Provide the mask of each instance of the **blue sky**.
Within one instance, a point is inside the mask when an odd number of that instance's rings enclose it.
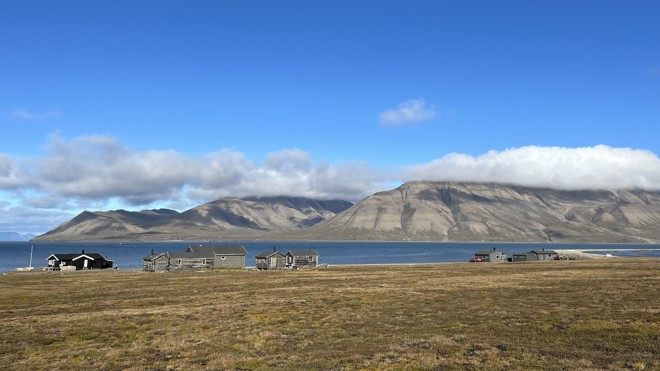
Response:
[[[166,207],[182,210],[219,197],[280,194],[356,200],[413,179],[491,181],[570,189],[636,187],[660,190],[659,130],[660,106],[660,3],[653,1],[278,1],[9,1],[0,4],[0,230],[37,233],[47,231],[85,209],[97,210]]]

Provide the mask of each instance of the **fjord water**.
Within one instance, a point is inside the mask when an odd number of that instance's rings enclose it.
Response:
[[[268,242],[212,242],[221,245],[241,244],[247,249],[246,265],[252,267],[255,263],[254,256],[264,251],[279,251],[284,253],[288,250],[302,250],[313,249],[319,253],[321,264],[409,264],[420,263],[465,262],[478,250],[497,248],[510,253],[524,252],[537,249],[589,249],[591,253],[610,253],[616,256],[651,256],[660,257],[660,245],[640,244],[559,244],[527,243],[442,243],[416,242],[313,242],[272,241]],[[142,258],[152,252],[183,251],[190,245],[208,244],[208,242],[29,242],[0,242],[0,272],[12,271],[19,267],[29,266],[30,253],[33,246],[33,267],[37,269],[47,265],[47,257],[53,253],[98,252],[110,259],[121,269],[142,269]]]

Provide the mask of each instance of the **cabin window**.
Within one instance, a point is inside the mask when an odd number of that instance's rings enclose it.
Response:
[[[182,264],[182,260],[180,259],[178,259],[177,262],[178,265],[181,265]]]
[[[207,264],[207,259],[205,258],[202,259],[202,264],[205,265]]]
[[[226,256],[221,256],[221,259],[224,260],[226,259]]]

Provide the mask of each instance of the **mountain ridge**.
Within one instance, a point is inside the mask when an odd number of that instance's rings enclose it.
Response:
[[[657,243],[660,239],[660,192],[639,190],[559,190],[493,183],[479,183],[411,181],[391,190],[375,193],[354,204],[344,201],[325,201],[292,197],[267,197],[225,198],[201,205],[181,213],[175,212],[153,218],[159,222],[148,224],[149,218],[134,212],[97,212],[94,216],[95,223],[91,223],[88,214],[83,213],[36,239],[49,241],[53,238],[167,240],[177,239],[204,240],[276,239],[285,240],[444,241],[499,242],[595,242]]]
[[[270,232],[288,232],[315,224],[350,207],[352,203],[340,200],[316,200],[299,197],[287,197],[282,196],[263,198],[250,197],[242,198],[228,197],[202,204],[182,212],[166,209],[135,211],[118,210],[110,211],[85,211],[50,231],[33,239],[37,241],[84,241],[107,240],[147,240],[151,241],[164,240],[202,240],[226,238],[257,238],[259,234]]]
[[[660,192],[636,190],[586,190],[570,191],[528,187],[495,183],[473,183],[413,181],[389,191],[379,192],[362,200],[346,211],[297,234],[297,238],[342,239],[359,240],[509,242],[616,242],[657,243],[660,239]]]

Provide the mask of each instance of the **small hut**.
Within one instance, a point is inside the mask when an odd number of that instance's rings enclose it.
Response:
[[[271,251],[266,251],[259,254],[255,256],[256,262],[256,268],[264,270],[283,269],[286,267],[286,256],[280,253],[275,250]]]
[[[286,255],[286,267],[292,269],[306,268],[310,268],[317,267],[318,263],[318,259],[319,255],[315,250],[290,250]]]
[[[145,256],[143,259],[143,270],[147,272],[159,272],[166,271],[168,267],[168,258],[167,253],[154,253],[153,250],[150,255]]]

